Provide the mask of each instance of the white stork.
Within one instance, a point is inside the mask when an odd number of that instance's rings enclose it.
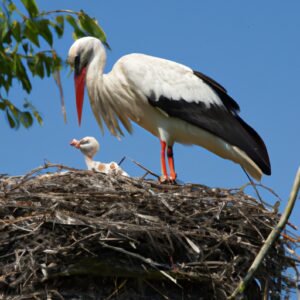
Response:
[[[115,136],[123,135],[119,120],[129,133],[133,132],[130,119],[159,138],[161,143],[161,157],[162,179],[175,181],[176,177],[172,148],[175,142],[186,144],[195,144],[203,147],[225,159],[230,160],[241,165],[249,174],[257,180],[261,179],[262,173],[271,175],[271,168],[266,146],[255,130],[239,117],[239,105],[230,97],[222,86],[207,76],[184,65],[171,61],[142,54],[129,54],[119,59],[108,74],[103,74],[104,67],[106,62],[106,51],[100,40],[92,37],[84,37],[74,42],[69,51],[68,61],[75,69],[76,100],[79,126],[81,121],[84,91],[84,87],[86,83],[92,111],[103,133],[102,118],[111,132]],[[165,155],[166,149],[170,172],[170,176],[168,178]]]
[[[97,152],[98,152],[100,147],[98,141],[93,137],[88,137],[88,136],[79,140],[73,139],[70,143],[70,145],[80,150],[84,155],[86,163],[88,170],[92,170],[93,171],[108,174],[113,174],[122,175],[128,177],[129,177],[128,173],[125,172],[116,162],[104,163],[98,161],[94,161],[93,158]]]

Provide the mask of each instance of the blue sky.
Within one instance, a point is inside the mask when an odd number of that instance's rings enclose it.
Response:
[[[272,176],[263,177],[262,183],[275,190],[284,201],[283,207],[289,194],[299,163],[300,144],[299,133],[299,121],[300,103],[299,99],[300,43],[299,33],[300,23],[300,2],[291,0],[287,2],[279,1],[174,1],[169,0],[159,1],[84,1],[74,0],[56,1],[41,1],[37,1],[41,10],[50,10],[60,8],[78,10],[82,9],[97,19],[105,31],[112,49],[108,54],[106,71],[109,71],[116,60],[123,55],[134,52],[144,53],[170,59],[185,64],[210,76],[223,85],[234,99],[240,104],[242,117],[259,132],[267,145],[272,165]],[[136,126],[132,136],[127,135],[121,142],[106,132],[102,137],[92,114],[86,95],[81,128],[77,124],[73,78],[66,70],[61,73],[65,96],[68,124],[64,124],[60,108],[59,94],[52,78],[43,80],[35,79],[32,94],[28,95],[16,84],[9,97],[23,100],[24,96],[31,100],[41,113],[44,119],[43,127],[36,125],[29,129],[11,130],[1,117],[0,173],[7,173],[13,175],[23,174],[43,163],[44,159],[78,168],[85,168],[84,160],[80,153],[68,145],[71,138],[79,138],[89,135],[95,136],[99,140],[101,147],[96,159],[106,162],[113,160],[118,161],[125,155],[138,161],[155,172],[160,173],[160,145],[158,140],[142,129]],[[174,145],[176,170],[181,181],[199,183],[214,187],[239,187],[248,181],[239,166],[216,156],[196,146],[190,147]],[[56,43],[56,48],[63,57],[67,57],[67,52],[73,41],[69,29],[63,38]],[[144,172],[130,162],[126,160],[123,166],[132,176],[142,176]],[[300,227],[299,214],[300,207],[298,202],[292,216],[292,221]],[[265,200],[274,203],[275,199],[269,194],[264,193]]]

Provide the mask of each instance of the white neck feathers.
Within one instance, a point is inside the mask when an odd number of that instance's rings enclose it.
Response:
[[[103,75],[103,72],[106,61],[106,55],[104,47],[102,44],[96,44],[94,47],[93,55],[87,67],[86,83],[92,110],[99,126],[103,132],[102,118],[104,120],[108,128],[112,134],[118,137],[123,134],[122,130],[119,124],[118,120],[120,120],[126,129],[130,132],[132,131],[131,125],[127,115],[128,109],[125,100],[126,96],[122,95],[122,84],[117,76]]]

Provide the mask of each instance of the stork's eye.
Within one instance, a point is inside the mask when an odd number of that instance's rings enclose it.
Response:
[[[75,65],[79,66],[80,62],[80,55],[76,55],[74,61]]]
[[[76,75],[79,75],[80,71],[80,55],[76,55],[78,56],[75,56],[74,65]]]

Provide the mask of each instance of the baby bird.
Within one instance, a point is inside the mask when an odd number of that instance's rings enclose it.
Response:
[[[100,148],[98,141],[93,137],[85,137],[80,140],[73,139],[70,143],[70,145],[75,147],[81,151],[84,154],[86,163],[88,170],[94,170],[92,171],[108,174],[114,174],[121,175],[129,177],[128,173],[125,172],[116,162],[104,163],[96,161],[92,161],[95,154],[99,151],[99,146]]]

